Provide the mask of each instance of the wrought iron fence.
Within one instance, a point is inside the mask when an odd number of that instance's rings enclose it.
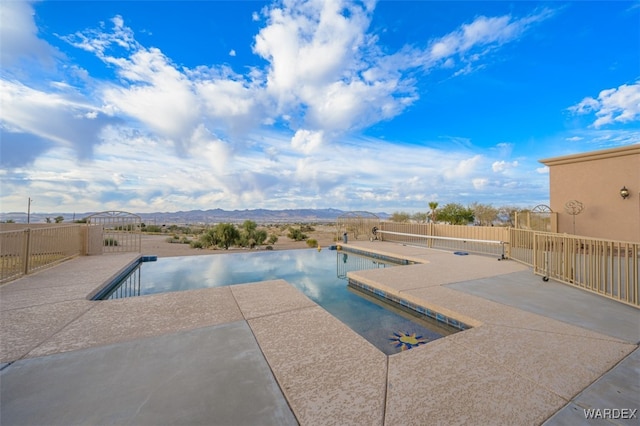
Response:
[[[86,218],[87,224],[101,227],[102,234],[100,239],[92,238],[89,242],[88,252],[95,252],[99,250],[103,253],[128,252],[139,252],[141,249],[141,220],[140,216],[128,212],[120,211],[106,211],[94,214]]]

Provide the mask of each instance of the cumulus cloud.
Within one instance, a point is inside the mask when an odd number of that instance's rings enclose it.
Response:
[[[296,132],[291,141],[291,145],[294,149],[299,150],[307,154],[311,153],[321,147],[323,142],[323,131],[312,131],[301,129]]]
[[[262,125],[283,122],[295,133],[299,131],[322,132],[325,144],[343,134],[398,116],[418,98],[415,79],[404,72],[411,69],[429,70],[442,60],[441,66],[450,67],[468,54],[476,60],[483,55],[471,52],[491,46],[498,46],[516,39],[533,24],[550,16],[548,11],[517,19],[510,17],[479,17],[437,40],[432,40],[426,50],[407,45],[397,52],[383,53],[377,45],[377,37],[369,31],[375,2],[352,3],[339,0],[325,1],[292,1],[264,8],[261,13],[266,23],[255,37],[254,52],[269,62],[263,70],[253,68],[245,75],[238,75],[224,65],[191,69],[179,67],[158,48],[146,48],[137,41],[134,32],[119,15],[93,29],[84,30],[60,37],[70,45],[93,54],[114,70],[121,80],[109,83],[91,80],[84,70],[72,68],[75,75],[86,82],[85,118],[109,117],[144,126],[142,130],[154,133],[183,152],[187,151],[193,133],[200,126],[206,126],[212,132],[234,137]],[[9,2],[12,6],[3,5],[23,26],[3,26],[3,32],[25,42],[10,45],[31,46],[30,52],[44,51],[47,45],[38,38],[29,3]],[[98,141],[95,136],[76,143],[87,154]],[[12,117],[2,118],[8,127],[22,127]],[[93,125],[95,134],[108,123],[98,120]],[[47,134],[40,137],[60,139],[57,135]],[[260,20],[260,14],[254,13],[252,20]],[[70,103],[70,99],[61,98],[61,102]]]
[[[268,61],[267,78],[267,91],[275,98],[279,112],[284,115],[304,111],[300,118],[300,126],[339,132],[354,130],[397,116],[418,99],[415,80],[407,74],[407,70],[418,69],[428,71],[435,67],[454,68],[455,58],[468,70],[468,62],[479,62],[486,50],[516,40],[534,24],[550,17],[553,13],[547,10],[518,19],[507,16],[490,18],[482,16],[439,39],[431,41],[426,49],[407,45],[397,52],[385,54],[376,45],[376,37],[367,31],[374,11],[371,3],[355,4],[337,0],[317,2],[286,2],[283,6],[270,8],[265,14],[268,23],[255,38],[254,52]]]
[[[466,158],[462,160],[458,161],[455,167],[445,169],[444,176],[449,179],[458,179],[466,177],[475,172],[478,167],[483,160],[483,155],[475,155],[470,158]]]
[[[597,118],[592,125],[596,128],[615,123],[623,123],[640,120],[640,81],[633,84],[624,84],[616,88],[602,90],[599,94],[597,98],[587,97],[577,104],[568,109],[575,114],[585,114],[594,113]]]
[[[267,63],[262,67],[253,67],[241,74],[225,65],[204,65],[191,68],[175,64],[160,48],[140,45],[124,17],[118,15],[94,28],[59,37],[71,46],[94,55],[118,78],[107,82],[74,64],[39,38],[30,2],[0,2],[3,73],[0,80],[2,165],[13,170],[2,193],[23,193],[25,185],[42,194],[40,204],[78,211],[129,206],[139,211],[196,209],[223,203],[225,207],[294,207],[303,202],[359,207],[402,200],[420,203],[445,186],[460,194],[502,182],[483,175],[489,163],[497,173],[518,165],[507,160],[511,147],[498,145],[497,159],[474,153],[467,140],[464,151],[430,149],[420,146],[406,146],[355,136],[354,131],[398,116],[419,99],[418,78],[439,67],[453,74],[480,68],[487,53],[516,40],[537,23],[552,15],[546,10],[520,18],[511,16],[479,17],[419,46],[406,45],[393,52],[383,51],[370,28],[375,2],[317,1],[292,0],[265,7],[250,18],[264,24],[253,40],[253,52]],[[31,84],[29,79],[8,78],[9,72],[18,73],[25,57],[54,65],[62,75]],[[603,99],[620,99],[621,95],[607,94]]]

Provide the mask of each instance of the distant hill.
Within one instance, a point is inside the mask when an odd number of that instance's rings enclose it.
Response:
[[[137,213],[145,224],[192,224],[228,222],[236,223],[246,220],[252,220],[259,223],[320,223],[333,222],[346,211],[331,208],[327,209],[294,209],[274,210],[260,209],[226,210],[218,209],[184,211],[172,212]],[[92,214],[92,212],[85,213],[31,213],[30,218],[31,223],[45,223],[47,218],[64,217],[65,223],[84,218]],[[21,212],[12,212],[8,213],[0,213],[0,221],[12,220],[18,223],[27,223],[26,214]],[[374,213],[382,219],[388,218],[390,214],[384,213]]]

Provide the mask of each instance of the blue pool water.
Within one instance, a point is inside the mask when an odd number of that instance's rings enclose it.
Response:
[[[401,267],[396,264],[341,251],[311,249],[307,250],[297,250],[160,258],[153,262],[143,262],[103,299],[109,299],[230,285],[277,279],[284,279],[345,324],[387,354],[391,354],[420,345],[457,331],[428,318],[420,318],[402,310],[348,285],[345,274],[349,271],[378,268]]]

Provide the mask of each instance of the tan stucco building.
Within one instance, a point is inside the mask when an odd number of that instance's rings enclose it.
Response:
[[[540,160],[544,164],[549,167],[550,189],[550,207],[558,216],[558,232],[621,241],[640,242],[640,143],[616,148]],[[583,210],[575,216],[575,233],[574,229],[574,215],[567,212],[566,204],[574,199],[582,204]],[[627,188],[629,196],[624,199],[621,195],[621,188]]]

